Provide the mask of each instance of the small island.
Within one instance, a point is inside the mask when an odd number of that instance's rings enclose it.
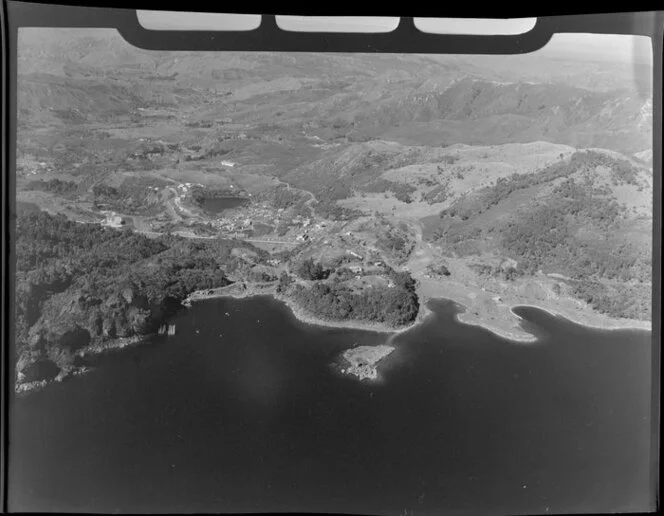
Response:
[[[343,358],[351,365],[346,369],[342,369],[342,373],[355,375],[361,380],[367,379],[374,380],[378,378],[377,366],[380,361],[394,351],[394,347],[387,345],[379,345],[377,346],[361,346],[346,350],[343,354]]]

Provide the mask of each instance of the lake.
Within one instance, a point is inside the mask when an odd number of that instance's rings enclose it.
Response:
[[[204,199],[201,205],[203,209],[211,213],[217,214],[227,210],[240,207],[248,203],[248,199],[237,197],[221,197],[217,198],[208,198]]]
[[[16,201],[16,209],[17,213],[20,212],[38,212],[42,210],[37,204],[29,202],[21,201]]]
[[[160,512],[263,512],[298,511],[367,514],[507,514],[573,512],[645,511],[653,507],[650,473],[651,335],[647,332],[590,330],[532,308],[515,309],[540,339],[536,344],[513,344],[484,330],[456,322],[454,303],[432,302],[433,315],[420,326],[395,338],[396,350],[384,360],[379,381],[368,384],[338,373],[338,357],[347,347],[385,343],[386,334],[312,326],[296,321],[286,306],[264,297],[242,300],[220,299],[198,303],[175,319],[177,334],[110,355],[95,371],[15,400],[10,408],[9,509],[13,511]]]

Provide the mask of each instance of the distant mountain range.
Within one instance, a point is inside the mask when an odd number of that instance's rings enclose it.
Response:
[[[152,52],[134,48],[112,31],[21,30],[19,41],[19,111],[22,121],[43,122],[61,117],[69,121],[108,119],[154,105],[194,108],[194,117],[211,118],[228,117],[243,124],[273,119],[276,106],[281,112],[280,125],[300,125],[311,120],[328,121],[353,132],[360,139],[393,138],[403,143],[435,145],[458,143],[485,144],[542,140],[582,147],[603,147],[629,154],[646,151],[651,147],[652,101],[634,86],[634,70],[625,70],[625,63],[567,63],[566,72],[552,80],[544,62],[534,66],[534,54],[523,57],[525,80],[515,80],[515,66],[505,68],[504,61],[516,63],[521,56],[487,57],[362,54]],[[607,79],[593,86],[591,76],[601,70]],[[558,61],[548,58],[552,67],[561,67]]]

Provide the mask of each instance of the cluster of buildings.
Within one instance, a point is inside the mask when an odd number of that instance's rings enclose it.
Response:
[[[313,222],[312,219],[299,216],[297,216],[292,219],[292,223],[305,230],[295,238],[299,241],[306,241],[310,240],[313,235],[321,232],[327,227],[328,223],[324,221],[316,223]]]
[[[216,220],[212,223],[215,228],[225,232],[233,234],[234,237],[239,238],[245,238],[251,236],[253,229],[253,223],[251,219],[245,218],[235,217],[233,218],[224,218]]]
[[[32,175],[36,175],[43,172],[49,172],[53,171],[53,167],[48,163],[43,161],[39,161],[33,156],[25,156],[27,157],[17,159],[17,172],[26,172]]]

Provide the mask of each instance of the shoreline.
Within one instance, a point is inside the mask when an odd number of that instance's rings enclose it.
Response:
[[[537,342],[539,337],[518,326],[513,331],[500,328],[481,318],[478,313],[476,320],[465,303],[450,297],[420,295],[420,307],[415,320],[408,325],[398,328],[387,327],[384,323],[349,320],[327,320],[316,317],[300,306],[292,298],[276,292],[275,283],[248,285],[244,283],[236,283],[222,287],[193,292],[182,301],[183,306],[190,307],[192,302],[219,298],[242,299],[261,296],[267,296],[286,305],[296,320],[304,324],[320,327],[365,331],[389,335],[389,342],[399,335],[415,329],[428,319],[434,313],[428,306],[429,301],[441,300],[451,302],[459,306],[462,311],[455,313],[455,320],[461,324],[483,328],[498,337],[512,342],[530,344]],[[573,315],[563,311],[527,303],[514,303],[507,307],[510,314],[520,322],[524,319],[512,311],[519,307],[528,307],[543,311],[554,317],[564,319],[573,324],[593,330],[613,331],[618,330],[652,331],[652,321],[620,320],[611,318],[602,314],[591,314],[586,316],[605,319],[605,325],[594,323],[583,317],[584,314]],[[81,357],[101,355],[141,344],[156,334],[150,334],[121,337],[94,344],[76,352],[77,356]],[[65,381],[69,378],[87,373],[94,369],[84,366],[72,370],[63,375],[59,374],[56,378],[29,382],[15,382],[14,390],[16,394],[23,395],[42,389],[51,383]],[[378,365],[380,359],[369,365],[375,369]],[[355,374],[349,369],[345,374]]]
[[[439,300],[453,302],[463,309],[455,315],[455,321],[466,325],[480,327],[503,339],[519,343],[533,343],[539,340],[537,336],[520,327],[510,330],[502,329],[485,320],[472,318],[469,306],[454,298],[442,296],[420,296],[420,307],[417,317],[412,323],[400,328],[392,328],[380,323],[346,320],[329,320],[319,318],[298,305],[290,298],[276,292],[276,285],[256,287],[234,284],[209,291],[195,291],[183,303],[187,307],[189,302],[218,298],[226,298],[241,299],[259,296],[268,296],[286,305],[298,321],[307,324],[322,327],[359,330],[393,335],[395,336],[409,331],[419,326],[433,313],[427,305],[429,301]],[[523,319],[512,311],[515,307],[529,307],[541,310],[555,317],[560,317],[572,323],[594,330],[629,330],[652,331],[652,323],[648,321],[623,321],[609,318],[599,313],[593,316],[609,319],[608,325],[594,324],[586,319],[547,307],[524,303],[515,303],[508,306],[509,313],[519,321]]]
[[[83,358],[89,356],[95,356],[102,355],[117,351],[129,347],[133,347],[142,344],[149,338],[155,334],[152,333],[143,335],[137,335],[130,337],[120,337],[99,343],[93,344],[77,352],[76,356]],[[14,390],[15,394],[20,395],[24,395],[41,390],[52,383],[60,383],[73,377],[86,374],[94,370],[94,367],[86,366],[76,366],[69,370],[62,370],[55,378],[39,380],[28,382],[21,382],[15,379]]]
[[[78,351],[77,356],[82,357],[99,355],[132,346],[139,345],[149,338],[155,335],[153,332],[148,334],[131,336],[132,337],[120,337],[92,345]]]
[[[576,318],[560,311],[531,304],[524,303],[511,305],[509,309],[514,316],[520,319],[523,319],[512,311],[514,308],[523,307],[534,308],[546,312],[552,316],[562,318],[574,324],[596,330],[614,331],[619,330],[632,330],[652,332],[652,321],[625,320],[615,319],[606,316],[610,322],[611,326],[603,326],[589,322],[586,320],[582,321],[581,318]]]
[[[260,296],[268,296],[286,305],[299,322],[314,326],[343,329],[348,329],[395,335],[407,332],[419,325],[432,313],[428,307],[421,305],[415,320],[406,326],[395,328],[389,327],[382,323],[376,322],[368,322],[353,320],[334,320],[322,319],[308,312],[289,297],[276,292],[276,285],[262,286],[250,286],[242,288],[238,283],[215,289],[204,290],[194,292],[183,301],[184,306],[190,306],[191,302],[222,298],[242,299]]]
[[[569,314],[549,308],[532,304],[524,303],[517,303],[509,306],[509,312],[520,321],[525,320],[512,310],[519,307],[528,307],[543,311],[554,317],[564,319],[569,322],[588,329],[606,331],[628,330],[652,332],[652,323],[648,321],[639,322],[630,320],[624,321],[609,318],[611,326],[603,326],[598,324],[594,324],[580,317],[575,317]],[[464,311],[460,312],[455,315],[455,320],[463,324],[480,327],[488,331],[501,338],[520,343],[534,343],[538,341],[538,337],[523,328],[519,331],[511,331],[498,328],[485,321],[464,319],[464,315],[468,314],[469,307],[463,303],[451,298],[438,297],[429,299],[435,301],[436,299],[450,301],[462,307]]]
[[[461,305],[466,311],[455,314],[455,320],[460,323],[465,325],[479,327],[487,331],[500,338],[519,343],[534,343],[539,340],[537,336],[523,329],[520,332],[516,331],[509,331],[494,327],[483,321],[464,320],[463,316],[467,314],[468,307]],[[437,298],[455,302],[454,303],[461,304],[453,300],[445,298]]]
[[[341,373],[343,374],[356,376],[360,381],[365,380],[374,380],[378,379],[378,366],[380,362],[394,351],[396,347],[384,344],[376,346],[361,346],[348,349],[343,352],[342,356],[349,366],[345,368],[341,368]]]

